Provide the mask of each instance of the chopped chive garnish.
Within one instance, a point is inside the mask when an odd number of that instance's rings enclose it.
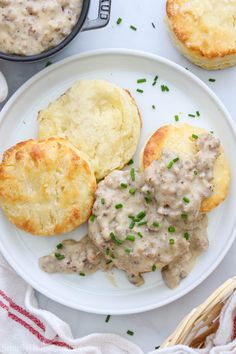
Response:
[[[156,271],[156,265],[154,265],[153,264],[152,269],[153,272]]]
[[[51,65],[53,63],[51,61],[47,61],[47,64],[46,62],[45,67],[47,67]]]
[[[103,204],[105,204],[105,199],[103,198],[101,198],[101,204],[105,205]]]
[[[175,241],[174,239],[169,239],[169,244],[172,245],[176,242]]]
[[[140,222],[136,225],[141,226],[148,224],[147,223],[147,221],[142,221],[144,222]]]
[[[190,202],[189,198],[185,197],[183,197],[183,201],[186,203],[189,203]]]
[[[114,233],[112,231],[110,234],[110,237],[112,240],[113,241],[118,245],[124,244],[122,243],[125,241],[117,239]]]
[[[135,26],[131,25],[130,24],[130,29],[134,30],[135,32],[137,29]]]
[[[105,252],[107,256],[108,254],[109,256],[110,249],[108,248],[107,247]]]
[[[137,232],[137,235],[141,238],[143,238],[143,236],[141,232]]]
[[[146,215],[145,211],[143,211],[139,212],[136,216],[136,218],[140,219],[139,220],[143,219]]]
[[[179,116],[178,115],[174,115],[176,116],[174,117],[176,122],[179,121]]]
[[[155,105],[152,105],[152,108],[155,109],[156,109]]]
[[[59,260],[63,260],[65,257],[65,256],[59,253],[56,253],[54,254],[57,259]]]
[[[131,336],[135,335],[134,334],[134,332],[130,330],[127,330],[127,334]]]
[[[61,243],[60,243],[55,247],[58,249],[62,249],[63,248],[63,244]]]
[[[127,184],[123,183],[121,183],[120,186],[122,189],[125,189],[129,186]]]
[[[106,260],[106,265],[108,265],[113,262],[112,260],[108,260],[107,262]]]
[[[169,226],[168,228],[168,232],[173,233],[175,232],[175,227],[173,226]]]
[[[81,272],[78,274],[81,276],[85,276],[85,273]]]
[[[91,222],[95,222],[94,221],[96,217],[94,214],[92,214],[89,219]]]
[[[198,140],[198,135],[194,134],[193,133],[191,137],[196,140],[197,138]]]
[[[135,236],[133,235],[127,235],[126,240],[134,242],[135,240]]]
[[[153,86],[155,86],[157,82],[158,78],[157,74],[154,78],[152,85]]]
[[[193,117],[194,119],[195,115],[193,114],[188,114],[189,117]]]
[[[130,215],[127,217],[134,221],[135,217],[131,215]]]
[[[160,346],[156,346],[155,349],[156,350],[160,348]]]
[[[161,85],[161,91],[164,92],[169,92],[169,90],[168,86],[164,85]]]
[[[187,232],[184,233],[184,238],[187,240],[189,240],[189,233]]]
[[[187,213],[183,213],[182,212],[181,217],[183,220],[187,220],[188,216],[188,214]]]
[[[129,229],[133,229],[135,225],[135,223],[136,222],[132,221],[129,226]]]
[[[197,118],[198,117],[200,116],[200,112],[198,111],[196,111]]]
[[[145,83],[147,80],[144,78],[140,79],[139,80],[138,78],[137,83]]]
[[[130,172],[131,180],[134,181],[135,181],[135,172],[134,168],[131,168]]]
[[[141,89],[137,89],[136,91],[140,93],[141,93],[145,92]]]
[[[119,17],[116,22],[118,26],[120,23],[121,25],[122,20],[123,19]]]
[[[210,79],[207,81],[211,82],[215,82],[216,80],[212,78],[208,78]]]
[[[124,251],[127,253],[131,253],[132,251],[133,250],[127,247],[125,247]]]
[[[117,209],[119,209],[123,208],[123,204],[119,204],[115,205],[116,210]]]
[[[160,226],[159,222],[153,222],[153,226],[155,227],[159,227]]]
[[[173,159],[174,164],[175,163],[179,161],[179,157],[177,157]]]
[[[198,175],[198,171],[195,170],[194,173],[194,175]]]
[[[136,190],[134,188],[130,188],[129,191],[130,194],[133,195],[135,194]]]
[[[111,315],[107,315],[105,321],[107,324],[109,322]]]
[[[174,163],[175,162],[171,161],[167,164],[167,168],[170,169],[171,169]]]
[[[144,198],[147,204],[150,204],[152,202],[152,198],[148,196],[145,196]]]
[[[130,165],[134,163],[133,159],[130,159],[128,163],[126,164],[129,165]]]
[[[151,23],[153,28],[155,29],[156,28],[154,23],[153,22]]]

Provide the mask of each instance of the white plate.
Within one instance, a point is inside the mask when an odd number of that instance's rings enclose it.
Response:
[[[9,101],[1,112],[0,137],[0,149],[1,153],[7,148],[20,141],[37,136],[37,126],[36,117],[38,111],[60,95],[78,79],[106,79],[130,90],[136,99],[142,115],[143,125],[140,143],[137,151],[136,162],[140,150],[149,135],[160,126],[167,123],[174,123],[174,116],[178,114],[181,122],[186,122],[211,130],[221,139],[231,166],[232,178],[231,189],[228,199],[219,207],[210,214],[209,233],[210,245],[209,250],[200,257],[192,273],[174,290],[169,289],[164,285],[159,272],[145,275],[145,284],[138,288],[130,284],[123,273],[117,270],[111,276],[99,271],[91,276],[83,277],[76,275],[46,274],[38,268],[38,258],[52,251],[56,244],[65,238],[80,238],[87,232],[84,226],[65,236],[49,237],[35,237],[17,229],[7,221],[3,214],[0,214],[0,247],[2,252],[14,269],[30,284],[36,289],[50,298],[70,307],[90,312],[105,314],[124,314],[141,312],[162,306],[179,298],[191,290],[204,280],[217,266],[230,248],[235,237],[235,225],[236,165],[235,161],[236,141],[235,128],[229,115],[219,100],[205,84],[187,70],[165,59],[149,54],[124,50],[105,50],[72,57],[51,66],[36,75],[20,88]],[[160,88],[161,83],[169,86],[170,92],[162,92]],[[136,80],[143,77],[148,79],[147,83],[137,85]],[[189,118],[188,113],[200,112],[201,116],[197,118]],[[152,87],[152,82],[155,75],[159,76],[156,86]],[[137,87],[144,89],[144,94],[136,93]],[[155,110],[151,107],[156,106]]]

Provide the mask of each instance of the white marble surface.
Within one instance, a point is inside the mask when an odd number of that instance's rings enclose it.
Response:
[[[112,10],[110,24],[104,29],[81,33],[68,48],[50,60],[54,62],[73,54],[94,49],[117,47],[133,48],[150,52],[166,57],[185,67],[187,67],[209,85],[221,99],[235,120],[236,102],[235,88],[236,76],[236,67],[216,72],[208,72],[192,65],[173,48],[167,33],[163,18],[165,14],[165,0],[112,0]],[[226,257],[212,275],[193,291],[176,302],[162,308],[141,314],[125,316],[112,316],[109,323],[105,323],[105,316],[89,314],[67,308],[50,300],[41,294],[37,294],[40,306],[51,311],[69,323],[75,337],[81,336],[95,332],[110,332],[119,334],[129,338],[139,345],[145,351],[151,350],[162,342],[171,332],[182,318],[195,306],[202,302],[217,287],[225,280],[235,275],[235,264],[236,242]],[[44,68],[46,61],[28,64],[0,61],[0,69],[6,76],[11,94],[22,84],[35,73]],[[91,14],[96,12],[96,0],[92,0]],[[135,332],[134,337],[129,337],[125,332],[129,329]],[[123,21],[121,25],[117,26],[116,21],[118,17],[122,17]],[[138,30],[134,32],[128,28],[131,24],[136,26]],[[214,83],[209,82],[208,78],[216,78]],[[156,25],[156,30],[151,26],[152,22]]]

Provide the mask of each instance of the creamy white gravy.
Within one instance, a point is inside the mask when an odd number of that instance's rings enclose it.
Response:
[[[96,199],[93,209],[93,215],[89,222],[89,233],[90,243],[80,240],[75,248],[71,248],[72,257],[76,252],[74,268],[75,272],[86,271],[80,257],[83,247],[93,250],[96,261],[91,263],[92,270],[109,266],[124,270],[129,280],[136,285],[143,284],[142,274],[160,269],[164,280],[170,288],[176,287],[182,278],[186,277],[194,265],[196,257],[208,248],[207,227],[207,215],[199,213],[202,200],[210,196],[213,190],[212,184],[214,163],[219,153],[220,142],[209,134],[203,134],[196,139],[195,143],[198,151],[192,158],[182,159],[172,152],[164,150],[161,158],[150,165],[145,172],[141,174],[132,168],[127,171],[114,171],[99,183],[96,193]],[[54,254],[41,258],[40,265],[46,271],[71,271],[71,262],[68,266],[68,253],[66,247],[61,249],[61,253],[65,255],[65,259],[59,261]],[[87,256],[85,264],[89,263]]]
[[[8,53],[23,55],[31,55],[38,54],[60,43],[64,38],[70,34],[80,15],[82,7],[83,0],[0,0],[0,51]]]

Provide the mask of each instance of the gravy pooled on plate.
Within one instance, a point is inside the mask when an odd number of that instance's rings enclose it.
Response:
[[[163,278],[169,288],[173,288],[177,286],[182,278],[186,277],[194,265],[196,256],[208,249],[207,226],[207,215],[200,213],[200,207],[202,200],[210,196],[213,190],[212,182],[213,178],[213,166],[219,153],[220,141],[209,134],[203,134],[195,138],[195,142],[198,152],[191,158],[186,159],[180,158],[170,151],[163,150],[162,157],[154,162],[141,174],[133,168],[127,171],[114,171],[99,183],[96,193],[96,199],[93,209],[93,214],[90,218],[89,225],[89,237],[92,242],[90,247],[96,246],[102,256],[95,267],[104,269],[104,258],[106,264],[125,271],[129,280],[136,285],[143,284],[142,274],[161,268]],[[51,262],[60,262],[60,271],[68,271],[68,258],[65,252],[65,259],[58,261],[54,254],[41,258],[40,264],[43,269],[50,272]],[[79,272],[83,269],[76,267],[74,271]],[[84,243],[85,248],[90,244]],[[54,271],[59,271],[56,266]]]
[[[24,55],[26,56],[38,54],[52,47],[54,47],[64,40],[71,32],[79,17],[82,9],[83,0],[42,0],[38,1],[32,0],[0,0],[0,51],[12,54]]]

